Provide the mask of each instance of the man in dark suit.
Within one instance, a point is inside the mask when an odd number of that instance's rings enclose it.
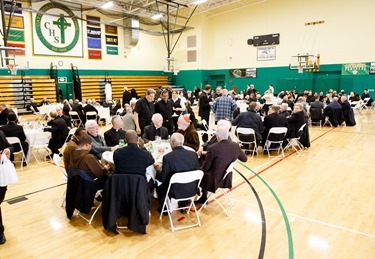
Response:
[[[211,85],[206,85],[204,89],[199,98],[199,112],[198,114],[201,118],[206,120],[207,124],[209,124],[209,120],[211,108],[210,102],[211,104],[211,98],[209,94],[210,94],[211,90]]]
[[[48,105],[51,103],[49,101],[45,96],[41,102],[40,102],[39,106]]]
[[[159,204],[158,210],[161,211],[162,205],[163,205],[170,180],[173,174],[180,172],[184,172],[199,169],[199,163],[197,155],[195,152],[187,150],[183,147],[184,140],[184,136],[179,133],[173,133],[170,140],[172,151],[164,156],[163,159],[162,170],[161,165],[157,164],[155,166],[157,173],[156,178],[161,184],[156,186],[156,190],[158,194]]]
[[[155,110],[154,105],[155,91],[152,89],[148,89],[146,92],[146,96],[137,101],[134,111],[134,120],[136,127],[136,131],[141,137],[144,131],[144,127],[151,124],[151,120],[152,116],[153,115]]]
[[[293,138],[297,137],[297,135],[298,131],[305,122],[305,115],[303,109],[303,104],[301,103],[295,103],[294,108],[294,110],[291,116],[287,119],[288,123],[288,131],[286,137],[287,138]]]
[[[323,121],[324,119],[323,113],[324,105],[322,101],[320,101],[320,95],[316,94],[314,94],[314,96],[315,100],[311,103],[310,110],[310,114],[311,120],[312,122],[316,122]]]
[[[203,193],[200,199],[195,202],[200,203],[204,203],[207,199],[207,191],[214,193],[218,188],[232,188],[232,174],[230,174],[222,181],[227,169],[230,164],[238,159],[243,162],[247,162],[247,157],[245,153],[241,150],[238,144],[229,140],[228,139],[229,132],[228,127],[224,126],[219,126],[216,131],[216,136],[219,142],[209,147],[207,153],[202,169],[204,173],[200,186],[202,187]]]
[[[262,139],[263,124],[261,118],[256,112],[257,103],[255,102],[251,102],[247,111],[245,112],[240,113],[232,123],[232,125],[239,127],[248,128],[250,128],[254,130],[256,136],[256,140],[258,144],[259,144]],[[246,141],[246,136],[243,136],[241,140]]]
[[[122,105],[126,104],[130,104],[130,100],[131,102],[132,96],[130,92],[129,92],[127,87],[124,87],[124,90],[122,100]]]
[[[16,124],[17,118],[17,116],[13,113],[9,113],[7,117],[8,123],[9,124],[2,126],[4,127],[0,127],[0,130],[3,131],[6,137],[15,137],[19,138],[25,157],[27,157],[28,152],[29,148],[29,144],[26,141],[26,136],[25,134],[22,126]],[[17,152],[21,150],[21,148],[19,145],[15,145],[14,147],[13,145],[13,152]],[[24,162],[24,166],[27,166],[26,162]]]
[[[96,108],[92,105],[92,100],[88,100],[87,103],[87,104],[83,109],[83,110],[85,114],[86,117],[87,112],[92,111],[96,112],[97,115],[98,113],[98,112]],[[96,119],[97,121],[99,120],[98,115]],[[92,119],[94,118],[90,118],[88,119]]]
[[[149,141],[154,141],[158,135],[161,139],[168,139],[168,129],[162,126],[163,122],[163,118],[161,114],[157,113],[155,113],[152,117],[152,125],[149,125],[144,128],[144,132],[142,137],[146,144]]]
[[[122,118],[118,115],[114,115],[111,120],[112,128],[108,130],[104,133],[104,138],[107,146],[112,147],[118,145],[121,138],[123,141],[125,138],[125,132],[122,128],[123,124]]]
[[[36,104],[34,98],[30,98],[30,106],[35,110],[32,112],[39,112],[38,106],[37,103]]]
[[[77,112],[83,124],[85,124],[86,120],[86,118],[83,112],[83,108],[81,104],[80,104],[78,99],[77,98],[72,106],[72,110]]]
[[[266,140],[269,132],[272,127],[288,127],[288,123],[286,117],[278,113],[280,108],[278,107],[280,106],[273,105],[269,107],[268,114],[264,119],[264,123],[263,121],[264,126],[264,130],[262,133],[263,140]]]
[[[170,136],[173,132],[172,116],[173,110],[173,106],[172,102],[169,98],[169,94],[168,90],[163,90],[161,94],[161,100],[159,101],[155,104],[155,113],[159,113],[162,115],[163,119],[163,127],[165,127],[168,129],[168,133]]]
[[[145,177],[149,184],[150,191],[152,190],[154,185],[153,180],[151,177],[146,176],[146,170],[149,166],[154,164],[154,159],[150,153],[142,148],[138,147],[138,137],[137,133],[133,130],[127,130],[125,136],[127,146],[117,149],[114,153],[113,158],[114,164],[116,169],[115,174],[135,174],[140,175]]]
[[[59,117],[58,116],[56,111],[51,111],[49,116],[53,119],[46,124],[51,127],[45,128],[44,127],[44,131],[48,131],[52,133],[52,136],[49,142],[48,147],[52,152],[52,154],[59,154],[59,150],[58,149],[62,147],[68,135],[69,131],[69,130],[66,124],[65,120]]]
[[[61,107],[57,106],[56,108],[57,116],[63,119],[66,123],[69,128],[71,128],[72,127],[71,122],[71,118],[69,116],[65,115],[64,114],[63,109]]]

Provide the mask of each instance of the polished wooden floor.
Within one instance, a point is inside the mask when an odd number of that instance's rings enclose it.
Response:
[[[172,233],[166,215],[161,222],[155,206],[157,202],[153,201],[151,222],[147,229],[148,235],[139,235],[124,229],[118,236],[103,230],[100,214],[90,226],[79,217],[75,217],[70,221],[66,218],[65,211],[61,206],[61,199],[66,186],[58,169],[53,165],[46,162],[41,165],[33,163],[19,171],[20,183],[9,187],[2,208],[7,240],[6,244],[0,246],[0,258],[73,258],[79,256],[83,258],[102,258],[106,256],[114,258],[186,258],[190,257],[201,258],[375,258],[375,110],[370,110],[357,117],[357,127],[322,128],[315,126],[310,128],[311,148],[304,150],[300,156],[289,151],[284,159],[272,158],[262,155],[252,158],[244,165],[237,163],[235,169],[244,174],[249,180],[250,186],[236,173],[234,179],[234,187],[230,194],[236,201],[231,211],[231,217],[227,217],[224,212],[216,203],[212,203],[200,213],[203,226]],[[189,221],[186,214],[176,212],[174,216],[177,224],[184,224]],[[25,199],[12,204],[7,203],[17,198]],[[225,199],[220,196],[219,200],[226,204]],[[23,120],[31,119],[25,116]]]

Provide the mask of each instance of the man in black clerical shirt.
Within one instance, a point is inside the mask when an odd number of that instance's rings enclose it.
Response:
[[[121,138],[123,141],[125,138],[125,132],[122,128],[123,124],[123,122],[120,116],[118,115],[114,115],[116,116],[113,116],[111,121],[112,125],[112,128],[108,130],[104,133],[104,138],[107,145],[108,146],[112,147],[118,145]]]
[[[155,106],[155,113],[159,113],[162,115],[163,119],[163,127],[167,128],[168,129],[168,133],[170,136],[173,132],[172,115],[173,111],[172,107],[173,107],[172,101],[169,98],[169,94],[168,90],[163,90],[161,96],[161,100],[156,103]]]
[[[163,118],[160,113],[155,113],[152,117],[152,125],[149,125],[144,128],[144,132],[142,137],[143,139],[146,143],[149,141],[154,141],[158,135],[161,139],[168,139],[168,129],[162,126],[163,122]]]
[[[142,136],[145,125],[146,126],[151,124],[151,118],[154,113],[154,106],[155,90],[149,88],[146,92],[146,96],[137,101],[134,111],[134,119],[136,127],[136,132]]]

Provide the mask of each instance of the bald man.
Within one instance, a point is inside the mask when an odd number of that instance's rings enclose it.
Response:
[[[154,159],[150,153],[146,150],[142,149],[138,146],[138,136],[135,130],[128,130],[125,135],[125,139],[127,143],[127,146],[117,149],[114,153],[113,158],[116,170],[115,171],[116,174],[137,174],[145,177],[149,184],[151,190],[153,187],[153,180],[146,177],[146,168],[155,163]]]

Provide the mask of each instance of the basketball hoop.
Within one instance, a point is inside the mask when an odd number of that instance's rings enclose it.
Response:
[[[298,66],[298,72],[299,74],[303,73],[303,66]]]
[[[7,65],[9,70],[12,76],[13,75],[17,75],[18,66],[17,68],[18,65],[14,64],[10,64],[8,65]]]

